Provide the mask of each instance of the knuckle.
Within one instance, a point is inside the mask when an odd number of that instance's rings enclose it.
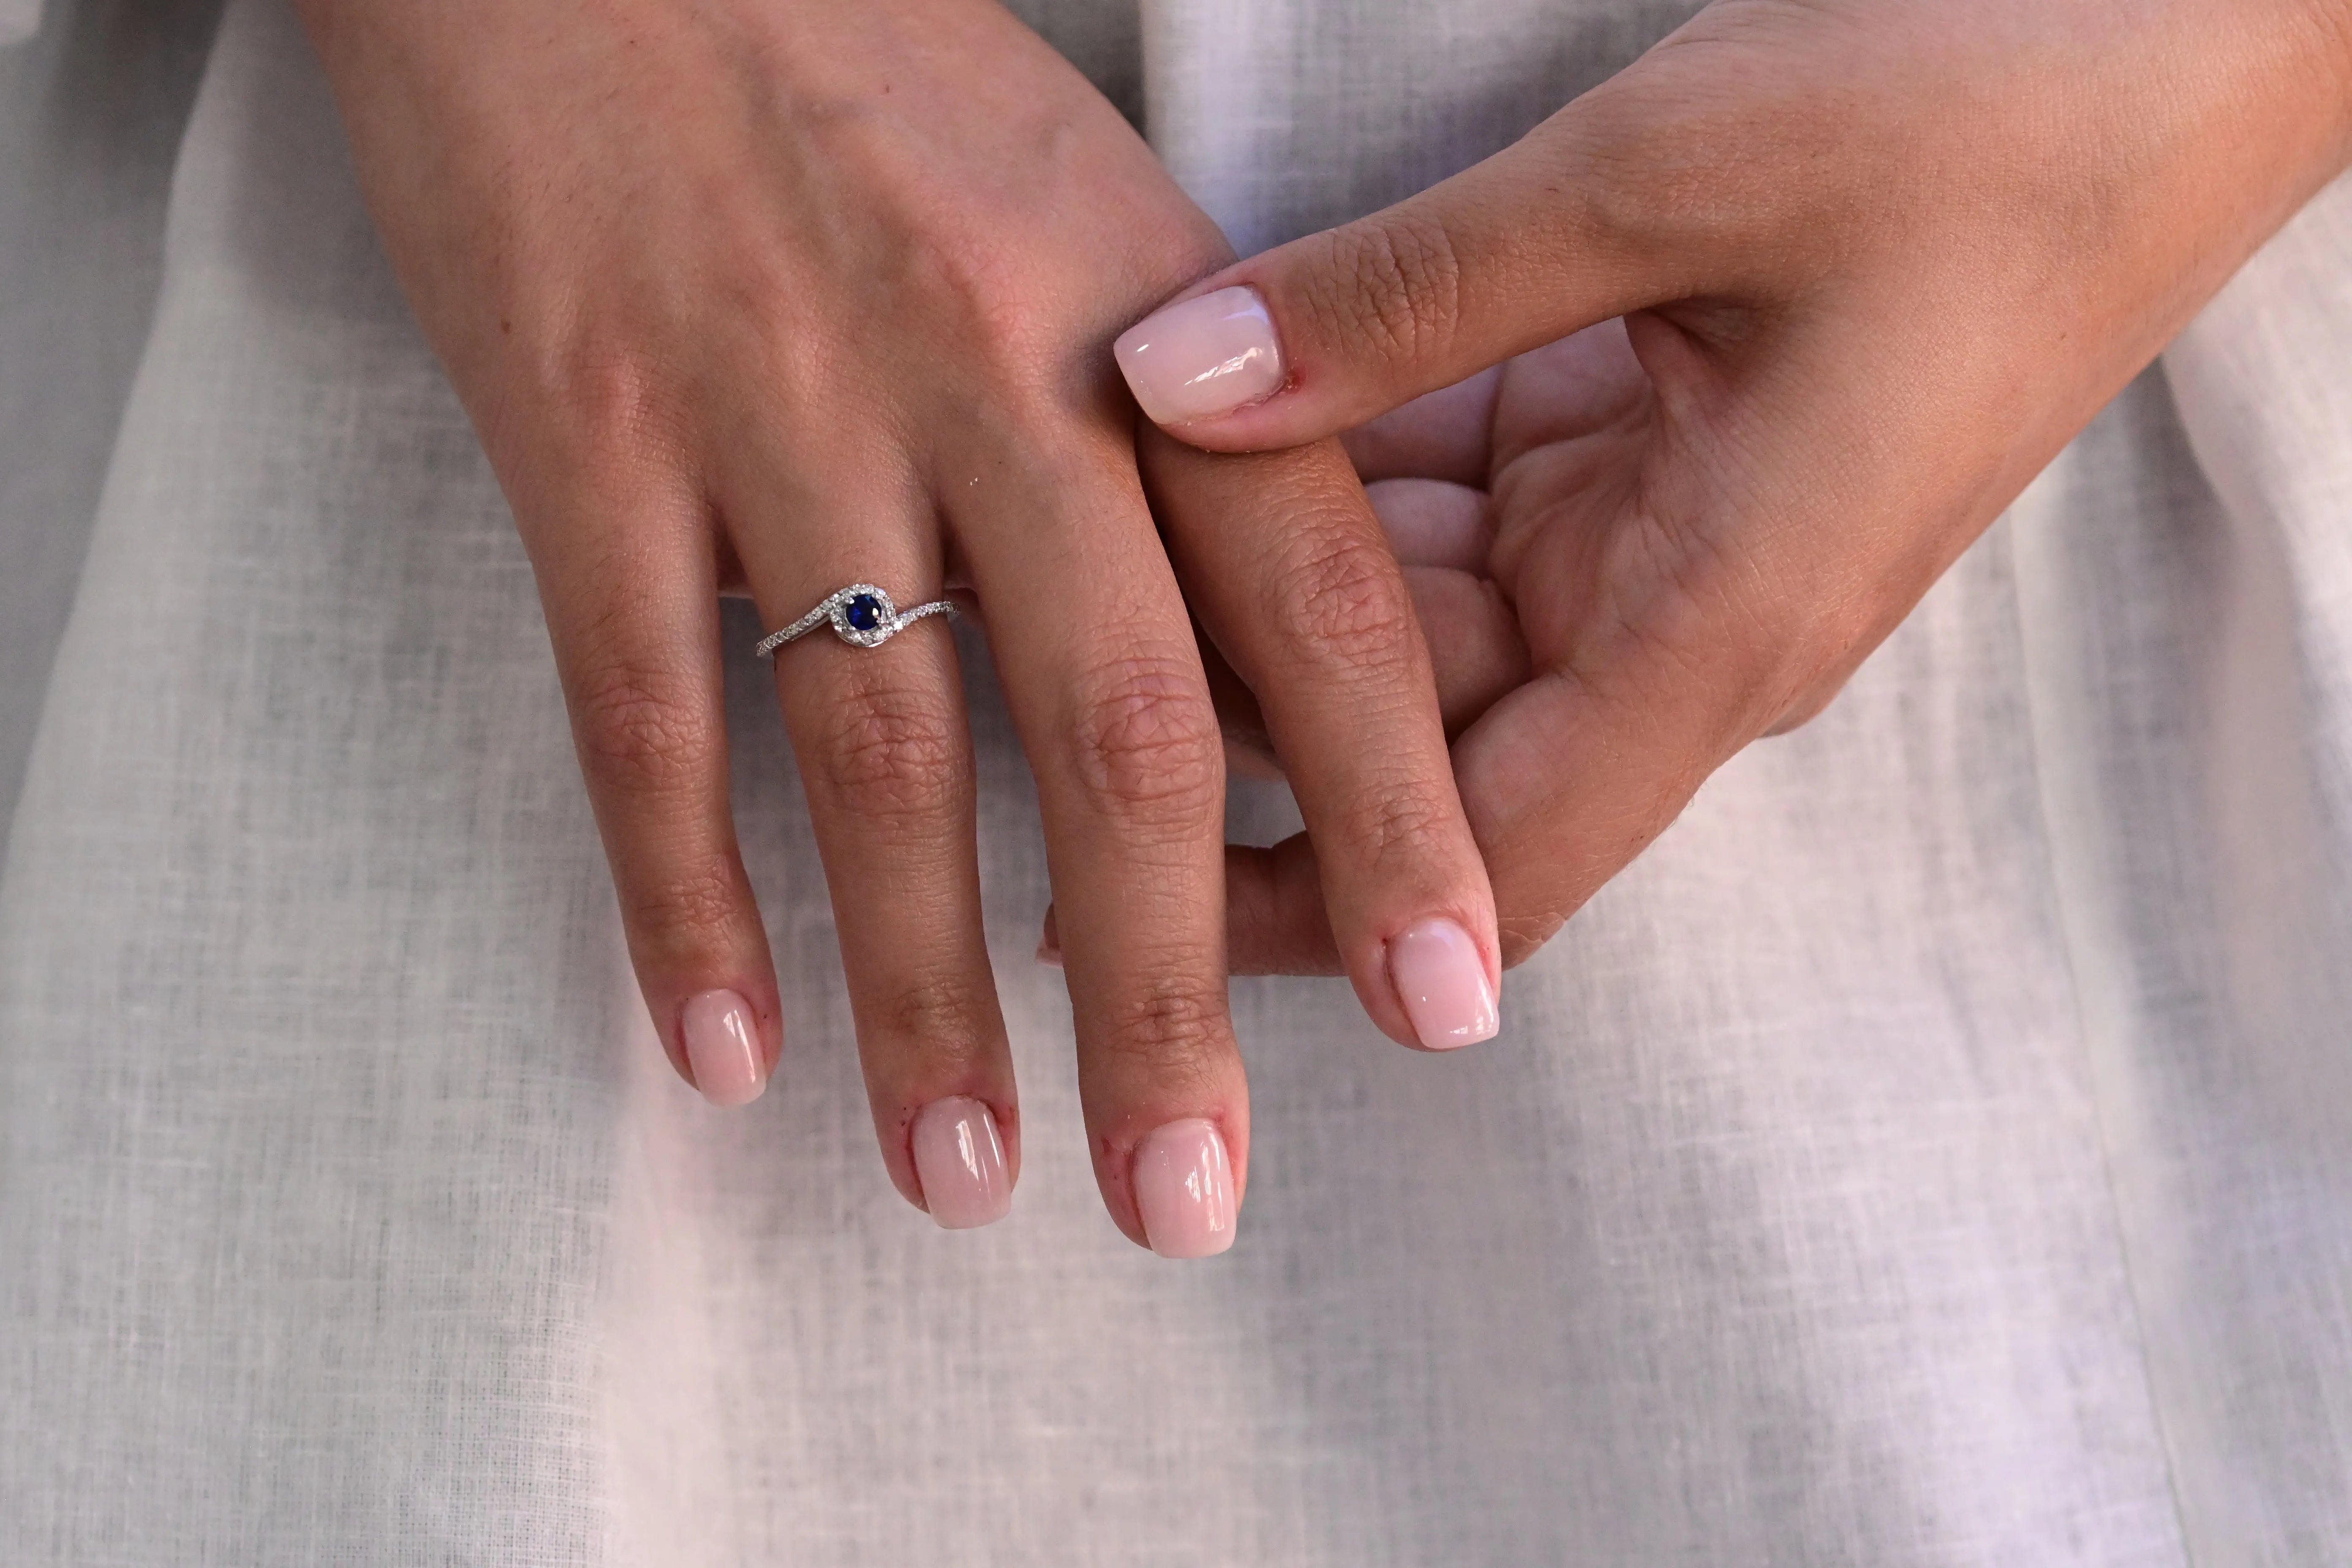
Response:
[[[732,867],[714,860],[627,881],[619,889],[625,921],[637,945],[666,958],[705,949],[716,944],[734,925],[745,903],[745,892]]]
[[[1462,820],[1458,805],[1450,795],[1419,782],[1391,782],[1359,803],[1347,817],[1347,829],[1362,855],[1377,863],[1393,859],[1424,859],[1445,853],[1453,845],[1454,825]]]
[[[1018,245],[978,225],[939,233],[919,247],[913,268],[916,292],[926,312],[949,324],[979,363],[988,368],[998,382],[1018,387],[1045,381],[1056,357],[1063,318],[1037,290],[1033,258]]]
[[[908,688],[883,687],[850,693],[829,707],[824,733],[819,737],[814,766],[820,784],[834,799],[866,816],[905,819],[935,816],[951,811],[961,791],[964,761],[952,718],[937,698]]]
[[[1222,1003],[1195,987],[1169,980],[1152,984],[1113,1001],[1102,1017],[1097,1045],[1103,1049],[1141,1068],[1158,1088],[1181,1093],[1213,1088],[1218,1064],[1228,1047]]]
[[[1194,821],[1215,812],[1223,784],[1222,736],[1202,678],[1174,658],[1133,654],[1110,660],[1084,681],[1071,738],[1080,783],[1097,800],[1126,817]]]
[[[1450,234],[1441,223],[1408,213],[1395,213],[1327,231],[1328,254],[1315,275],[1329,281],[1310,297],[1309,305],[1328,333],[1385,358],[1410,362],[1440,354],[1451,335],[1460,310],[1463,263]]]
[[[992,995],[985,986],[966,976],[929,973],[902,983],[881,1003],[875,1023],[891,1040],[918,1048],[927,1062],[955,1067],[969,1065],[985,1055],[989,1036],[987,1022],[992,1013]]]
[[[1008,294],[973,301],[969,318],[970,330],[982,361],[992,368],[1003,386],[1035,396],[1049,389],[1058,353],[1049,313],[1019,293]]]
[[[702,710],[701,694],[690,675],[642,659],[609,658],[594,662],[574,679],[572,694],[576,743],[591,779],[630,797],[667,795],[705,787],[719,762],[721,743],[718,728]]]
[[[1354,668],[1391,659],[1412,647],[1419,626],[1403,576],[1386,549],[1357,529],[1339,525],[1307,532],[1289,562],[1272,579],[1271,624],[1286,629],[1296,646],[1284,651],[1294,658]]]
[[[672,381],[650,354],[605,332],[590,332],[570,342],[541,369],[539,403],[574,451],[599,454],[666,448],[677,421]]]

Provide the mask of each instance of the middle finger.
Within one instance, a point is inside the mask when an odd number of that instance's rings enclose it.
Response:
[[[963,471],[983,482],[941,486],[961,500],[951,516],[984,611],[1010,708],[1038,779],[1052,883],[1078,1040],[1081,1093],[1098,1184],[1114,1220],[1129,1237],[1167,1257],[1205,1257],[1229,1247],[1245,1178],[1248,1123],[1244,1076],[1232,1031],[1225,988],[1222,741],[1189,620],[1123,442],[1073,440],[1055,452],[1002,441],[990,447],[1038,454],[1013,465],[981,454]]]

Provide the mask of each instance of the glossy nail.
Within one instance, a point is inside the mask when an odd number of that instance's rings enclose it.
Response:
[[[975,1228],[1001,1219],[1010,1211],[1011,1185],[1004,1152],[993,1114],[986,1104],[970,1097],[944,1097],[923,1108],[915,1120],[910,1137],[913,1158],[925,1203],[935,1223],[946,1229]]]
[[[1231,287],[1167,307],[1124,332],[1113,345],[1117,361],[1143,412],[1158,425],[1174,425],[1220,415],[1267,397],[1283,384],[1286,371],[1279,339],[1262,297],[1253,288]]]
[[[1149,1134],[1137,1149],[1133,1170],[1134,1187],[1148,1241],[1154,1252],[1168,1258],[1199,1258],[1222,1253],[1234,1243],[1236,1215],[1231,1165],[1223,1139],[1215,1125],[1207,1120],[1192,1119],[1168,1124]]]
[[[1451,1049],[1492,1038],[1500,1029],[1496,998],[1482,956],[1467,931],[1451,920],[1434,917],[1421,921],[1390,941],[1388,947],[1389,973],[1421,1044],[1428,1049]]]
[[[733,991],[715,990],[692,996],[682,1009],[682,1029],[688,1058],[696,1087],[711,1104],[723,1107],[740,1106],[759,1098],[765,1087],[766,1077],[753,1016],[748,1004]]]

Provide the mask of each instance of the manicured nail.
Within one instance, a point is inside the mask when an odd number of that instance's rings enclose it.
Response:
[[[1199,1258],[1224,1252],[1234,1242],[1236,1218],[1231,1167],[1224,1142],[1215,1125],[1207,1120],[1192,1119],[1168,1124],[1148,1134],[1137,1150],[1133,1172],[1135,1191],[1148,1240],[1153,1251],[1168,1258]]]
[[[1453,921],[1433,917],[1421,921],[1390,941],[1388,947],[1389,973],[1422,1046],[1431,1049],[1451,1049],[1486,1040],[1499,1032],[1496,999],[1478,949],[1467,931]]]
[[[682,1028],[688,1058],[697,1088],[710,1103],[723,1107],[740,1106],[759,1098],[766,1085],[764,1068],[751,1009],[736,992],[717,989],[690,997],[682,1010]]]
[[[1123,333],[1114,343],[1115,356],[1139,405],[1155,423],[1165,426],[1220,415],[1266,397],[1282,386],[1286,371],[1279,339],[1261,295],[1249,287],[1230,287],[1165,308]]]
[[[992,1111],[979,1100],[959,1096],[935,1100],[918,1114],[911,1133],[912,1153],[925,1202],[936,1224],[946,1229],[975,1228],[1001,1220],[1009,1211],[1012,1192],[1004,1153]]]

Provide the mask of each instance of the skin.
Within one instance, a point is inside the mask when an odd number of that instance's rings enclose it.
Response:
[[[1247,1096],[1224,998],[1223,760],[1202,652],[1138,477],[1133,414],[1107,352],[1115,330],[1230,253],[1110,105],[1008,13],[979,0],[307,0],[303,13],[343,106],[366,193],[404,288],[482,437],[532,559],[640,984],[681,1074],[680,1008],[695,994],[730,988],[749,1000],[768,1061],[781,1049],[783,1008],[730,816],[721,665],[717,595],[736,585],[779,627],[844,583],[878,582],[907,606],[953,585],[980,616],[1040,790],[1096,1172],[1113,1220],[1141,1242],[1129,1167],[1138,1140],[1171,1120],[1207,1117],[1224,1133],[1239,1189],[1247,1172]],[[1201,619],[1264,712],[1320,849],[1327,923],[1374,1020],[1411,1041],[1381,956],[1387,938],[1430,913],[1461,922],[1500,970],[1488,881],[1454,784],[1429,663],[1402,579],[1336,443],[1274,459],[1262,497],[1290,526],[1258,536],[1202,526],[1181,541],[1193,598],[1248,609]],[[971,752],[950,634],[929,620],[868,651],[818,634],[779,655],[775,679],[827,872],[877,1131],[894,1182],[921,1205],[908,1130],[924,1104],[965,1094],[992,1108],[1017,1170],[1019,1119],[1010,1055],[982,933]]]
[[[1708,773],[1748,742],[1810,718],[2020,490],[2316,189],[2352,163],[2352,8],[2338,0],[1719,0],[1632,67],[1494,158],[1395,208],[1238,263],[1184,293],[1247,283],[1265,296],[1286,349],[1286,384],[1258,405],[1175,428],[1182,443],[1226,454],[1270,450],[1370,424],[1349,439],[1400,542],[1434,646],[1462,790],[1494,878],[1508,959],[1523,960],[1674,819]],[[1240,970],[1319,973],[1335,963],[1307,845],[1233,857],[1233,961]]]

